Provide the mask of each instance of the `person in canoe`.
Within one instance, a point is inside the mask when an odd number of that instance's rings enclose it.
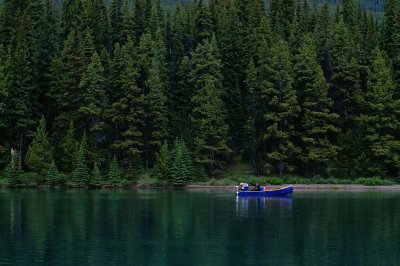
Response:
[[[259,183],[255,183],[257,184],[255,185],[253,191],[261,191],[261,187],[260,187]]]
[[[249,189],[249,185],[246,183],[240,183],[239,186],[239,190],[242,191],[248,191]]]

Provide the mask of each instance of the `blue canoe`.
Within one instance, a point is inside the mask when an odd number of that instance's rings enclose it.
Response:
[[[269,188],[261,187],[261,190],[259,191],[248,191],[238,190],[237,192],[237,196],[242,196],[246,197],[251,196],[259,197],[276,196],[282,196],[289,195],[293,193],[293,187],[291,186],[285,186],[287,187],[273,188]]]

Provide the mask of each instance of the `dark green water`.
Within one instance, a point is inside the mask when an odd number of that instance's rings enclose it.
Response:
[[[219,191],[214,194],[204,191],[141,191],[129,190],[107,191],[73,191],[0,190],[0,265],[232,265],[400,265],[400,193],[386,192],[295,192],[293,199],[268,198],[264,199],[236,199],[233,191]]]

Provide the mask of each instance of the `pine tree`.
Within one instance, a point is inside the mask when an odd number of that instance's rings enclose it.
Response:
[[[374,50],[375,57],[368,72],[369,77],[367,86],[368,86],[363,103],[363,112],[357,120],[365,136],[370,153],[371,160],[369,165],[365,166],[367,172],[371,175],[387,176],[388,175],[398,174],[400,167],[399,155],[400,149],[400,145],[397,132],[400,126],[397,111],[399,109],[400,103],[394,96],[396,89],[392,79],[390,68],[386,64],[382,55],[379,49]]]
[[[174,136],[183,136],[188,137],[190,130],[190,125],[185,121],[190,114],[191,110],[191,103],[190,101],[194,94],[194,90],[189,88],[193,88],[192,79],[191,81],[190,74],[192,71],[192,62],[188,56],[184,56],[178,70],[177,77],[178,75],[178,80],[176,85],[170,87],[174,90],[170,92],[170,103],[169,105],[171,109],[171,123],[176,127],[172,128]]]
[[[311,33],[305,36],[304,42],[296,57],[295,72],[300,105],[302,107],[301,128],[301,138],[303,145],[302,161],[307,174],[312,176],[318,174],[322,174],[328,162],[336,156],[338,149],[332,142],[330,136],[339,131],[335,126],[334,122],[338,119],[338,115],[331,112],[333,102],[328,96],[328,85],[323,75],[322,69],[317,61],[316,48]]]
[[[45,182],[45,178],[53,157],[53,149],[48,138],[48,134],[46,130],[46,122],[43,116],[42,116],[32,142],[30,145],[26,155],[25,162],[29,169],[35,173],[39,174],[41,177],[41,182]]]
[[[212,35],[210,34],[212,34],[211,27],[212,29],[211,21],[211,17],[208,8],[203,2],[203,0],[199,0],[199,1],[196,7],[195,24],[196,32],[195,41],[195,45],[199,44],[203,42],[203,40],[210,39]]]
[[[354,130],[354,121],[358,113],[360,97],[361,94],[360,89],[360,82],[359,65],[357,60],[355,57],[354,43],[351,37],[348,29],[341,19],[335,26],[333,43],[332,44],[332,69],[333,73],[331,77],[331,94],[334,101],[334,111],[340,115],[341,126],[342,130]]]
[[[122,36],[123,42],[120,44],[125,44],[129,37],[134,39],[135,28],[134,21],[134,14],[130,7],[129,8],[128,0],[125,0],[123,10],[123,17],[122,32]]]
[[[112,48],[116,43],[118,43],[122,44],[122,36],[123,30],[122,32],[123,24],[122,1],[123,0],[112,0],[110,10],[110,34],[111,44]]]
[[[145,1],[143,0],[134,0],[134,24],[133,22],[135,29],[135,41],[139,41],[142,35],[146,30],[147,26],[147,21],[145,6]]]
[[[246,93],[244,84],[245,74],[244,69],[246,69],[248,57],[246,58],[244,49],[245,47],[245,31],[239,19],[239,13],[234,4],[230,3],[228,6],[222,9],[223,13],[219,14],[220,20],[218,26],[218,37],[219,49],[221,56],[221,65],[223,66],[221,69],[223,77],[223,86],[226,90],[223,98],[227,109],[229,118],[228,122],[230,130],[229,135],[232,136],[232,143],[235,150],[239,150],[242,145],[243,147],[244,131],[244,125],[247,118],[244,99],[246,98]]]
[[[22,171],[18,165],[18,159],[19,155],[17,153],[14,149],[11,149],[11,158],[10,162],[6,168],[5,168],[1,178],[8,180],[9,184],[13,186],[17,186],[22,184],[22,181],[21,176],[23,172]]]
[[[82,33],[83,37],[82,45],[84,60],[85,66],[85,70],[87,70],[88,66],[91,62],[92,57],[95,51],[95,46],[93,40],[93,36],[90,30],[87,30]]]
[[[279,38],[272,47],[269,53],[269,57],[264,64],[259,67],[260,75],[264,75],[268,78],[261,82],[262,97],[265,97],[266,111],[263,116],[266,125],[266,129],[262,139],[265,140],[266,150],[265,167],[266,171],[273,172],[277,171],[282,177],[286,170],[293,171],[293,162],[294,158],[299,151],[299,149],[294,142],[294,137],[295,133],[294,126],[294,122],[298,117],[300,109],[297,102],[296,92],[293,87],[293,77],[290,54],[286,42]]]
[[[5,48],[0,44],[0,143],[5,143],[5,140],[9,138],[9,133],[11,129],[10,125],[7,121],[6,117],[6,113],[8,101],[9,92],[11,83],[10,68],[10,56],[6,52]]]
[[[160,183],[165,184],[170,182],[171,180],[171,174],[172,160],[170,152],[168,146],[167,142],[163,142],[165,143],[161,146],[160,152],[156,154],[156,161],[153,170],[152,174]]]
[[[84,12],[83,19],[83,28],[90,32],[93,36],[93,42],[98,52],[104,47],[109,47],[109,21],[108,16],[107,9],[103,0],[92,0],[88,1],[83,2],[84,9],[83,14]]]
[[[47,174],[47,179],[50,186],[54,186],[60,183],[60,174],[58,169],[56,165],[54,160],[53,160],[48,169]]]
[[[126,61],[122,74],[121,85],[122,96],[113,103],[113,108],[118,114],[118,116],[114,117],[114,121],[120,125],[120,137],[113,145],[113,147],[124,152],[128,155],[128,167],[132,168],[133,159],[141,155],[143,143],[144,110],[143,108],[145,99],[143,94],[136,84],[138,75],[134,60],[135,59],[129,56],[133,48],[132,42],[129,39],[124,48],[124,52]]]
[[[87,164],[86,153],[85,143],[81,142],[75,159],[75,164],[73,174],[73,179],[77,184],[84,185],[88,185],[90,181],[90,177],[88,168]]]
[[[122,175],[121,171],[119,168],[118,162],[116,158],[116,156],[114,156],[109,166],[108,174],[107,176],[108,180],[112,182],[112,183],[116,183],[121,179],[121,175]]]
[[[382,28],[383,30],[382,34],[382,38],[383,46],[390,58],[395,58],[400,51],[400,46],[399,42],[400,38],[400,6],[397,0],[386,0],[384,6],[385,4],[384,11],[384,23]]]
[[[91,175],[91,185],[95,186],[99,186],[100,185],[103,178],[100,171],[98,166],[97,163],[94,163],[93,168]]]
[[[149,73],[149,77],[147,81],[147,85],[149,88],[148,100],[149,114],[149,129],[151,133],[150,140],[149,142],[151,151],[150,158],[153,157],[156,152],[158,152],[163,142],[168,138],[169,132],[169,114],[167,104],[167,86],[166,75],[167,77],[166,68],[166,53],[164,44],[161,39],[160,29],[157,34],[158,38],[153,45],[153,55],[151,66]]]
[[[82,41],[79,31],[75,30],[70,33],[64,43],[64,47],[60,57],[53,60],[51,71],[52,80],[49,95],[54,100],[55,118],[53,127],[54,137],[58,142],[61,139],[69,125],[70,121],[76,122],[79,115],[79,107],[83,106],[82,97],[77,97],[77,95],[84,95],[82,89],[79,85],[85,70],[85,59]],[[81,126],[77,123],[74,123],[78,129]]]
[[[83,8],[82,1],[80,0],[64,0],[62,6],[61,28],[62,32],[62,37],[65,38],[72,32],[77,29],[82,30],[83,22]]]
[[[290,25],[292,22],[292,18],[294,17],[295,11],[295,1],[291,0],[271,0],[270,5],[270,16],[272,25],[275,31],[283,37],[285,37],[289,36],[289,33]]]
[[[246,126],[248,137],[248,144],[250,151],[251,163],[256,176],[263,172],[263,157],[264,151],[262,143],[262,135],[265,130],[265,125],[263,117],[264,113],[266,112],[265,109],[264,97],[262,97],[261,87],[257,69],[252,58],[247,69],[247,74],[246,85],[248,89],[249,93],[248,102],[249,106],[248,110],[249,116]]]
[[[155,1],[151,1],[151,16],[149,20],[149,29],[150,33],[153,38],[157,35],[157,31],[162,28],[163,28],[164,25],[163,24],[164,20],[163,11],[160,0],[153,0]]]
[[[74,126],[72,121],[71,121],[68,129],[63,139],[62,140],[60,147],[60,160],[62,164],[62,170],[67,171],[65,172],[70,173],[72,172],[78,145],[76,140],[75,139],[75,131]]]
[[[193,133],[195,156],[196,163],[204,164],[209,174],[213,174],[214,170],[221,168],[224,160],[231,151],[228,146],[228,132],[229,128],[225,121],[226,117],[226,110],[221,98],[223,92],[222,85],[220,60],[216,58],[217,52],[216,41],[214,37],[212,42],[205,41],[197,47],[193,57],[194,67],[192,77],[195,82],[196,92],[192,99],[193,109],[191,118],[193,127]]]
[[[94,142],[94,153],[105,140],[106,136],[105,134],[108,104],[108,99],[105,88],[104,70],[97,52],[94,52],[89,65],[81,80],[80,86],[84,93],[83,107],[82,105],[79,110],[82,116],[82,120],[86,125],[86,129],[90,132],[90,137]],[[101,156],[99,154],[95,157]]]
[[[185,142],[181,139],[177,139],[174,144],[174,148],[172,154],[172,161],[173,159],[171,170],[171,183],[175,186],[183,186],[192,180],[195,176],[194,168],[192,159],[188,150]]]
[[[19,23],[16,29],[14,38],[15,46],[10,58],[10,85],[8,101],[7,122],[13,125],[11,132],[17,146],[19,156],[19,167],[22,168],[22,160],[27,147],[27,136],[30,131],[33,131],[37,120],[39,120],[38,115],[40,107],[38,84],[37,82],[38,72],[36,61],[37,57],[37,53],[35,41],[32,35],[31,20],[26,16],[21,16],[18,21]]]

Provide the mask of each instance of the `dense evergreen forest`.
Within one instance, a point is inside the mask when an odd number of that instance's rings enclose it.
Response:
[[[345,0],[332,10],[329,1],[317,6],[304,1],[271,0],[267,10],[262,0],[199,0],[179,5],[171,12],[165,11],[160,0],[114,0],[107,6],[103,0],[65,0],[59,9],[54,8],[51,0],[4,0],[1,6],[0,21],[0,167],[3,177],[21,184],[28,177],[40,184],[72,181],[85,184],[94,180],[134,180],[143,169],[153,169],[152,174],[163,182],[178,184],[223,174],[225,167],[239,163],[249,163],[256,175],[285,175],[293,173],[309,177],[319,176],[345,178],[376,176],[396,179],[400,173],[400,6],[399,0],[386,0],[383,19],[378,23],[375,17],[350,0]]]

